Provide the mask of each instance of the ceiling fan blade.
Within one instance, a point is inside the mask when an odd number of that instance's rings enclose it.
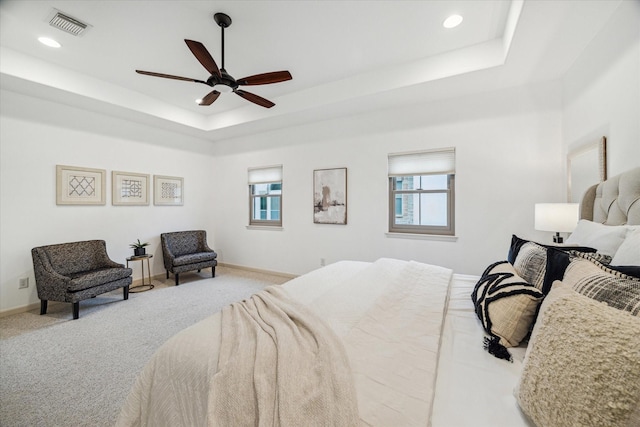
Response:
[[[237,89],[237,90],[233,91],[238,95],[249,101],[266,108],[270,108],[274,106],[274,103],[266,99],[252,93]]]
[[[221,94],[218,90],[213,90],[204,97],[202,99],[199,105],[204,106],[208,106],[212,104],[219,96]]]
[[[172,79],[200,83],[207,84],[206,82],[199,80],[191,78],[165,74],[159,73],[140,70],[135,70],[136,72],[140,74],[152,76]]]
[[[289,71],[278,71],[276,72],[272,72],[260,74],[255,75],[242,78],[236,80],[239,85],[259,85],[266,84],[277,83],[293,79]]]
[[[221,77],[220,71],[215,61],[211,55],[203,44],[199,42],[185,39],[185,42],[193,54],[197,59],[211,75],[215,75]]]

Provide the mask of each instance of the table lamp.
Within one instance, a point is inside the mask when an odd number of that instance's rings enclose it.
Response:
[[[563,237],[560,236],[559,232],[571,232],[576,228],[579,218],[579,203],[537,203],[535,206],[535,229],[541,231],[550,231],[556,233],[553,238],[553,243],[563,243]]]

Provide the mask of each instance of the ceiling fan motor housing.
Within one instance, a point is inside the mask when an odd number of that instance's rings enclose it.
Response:
[[[229,87],[234,92],[239,86],[235,79],[229,75],[225,69],[220,69],[221,76],[220,77],[216,75],[211,75],[207,81],[207,84],[211,86],[222,85]]]

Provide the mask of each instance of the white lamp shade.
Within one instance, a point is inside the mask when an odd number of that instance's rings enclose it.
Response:
[[[563,232],[572,232],[576,227],[579,220],[579,203],[539,203],[535,205],[535,229],[540,231]]]

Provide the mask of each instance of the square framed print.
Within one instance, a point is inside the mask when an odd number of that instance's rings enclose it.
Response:
[[[184,201],[184,181],[182,177],[177,177],[154,175],[154,205],[177,206],[183,205]]]
[[[314,223],[321,224],[338,224],[343,225],[347,224],[347,168],[336,168],[334,169],[326,169],[314,170]]]
[[[112,171],[112,205],[118,206],[135,205],[149,205],[149,185],[150,175],[136,173],[116,171]]]
[[[106,170],[102,169],[87,168],[61,165],[56,165],[56,205],[106,205]]]

